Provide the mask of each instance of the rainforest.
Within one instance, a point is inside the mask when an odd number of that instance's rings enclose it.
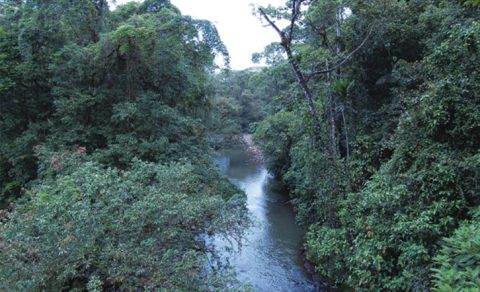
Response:
[[[229,51],[213,22],[186,15],[170,0],[145,0],[121,4],[105,0],[0,0],[0,291],[473,291],[480,291],[480,0],[285,0],[282,5],[250,6],[255,18],[279,38],[251,57],[259,65],[243,70],[231,69]]]

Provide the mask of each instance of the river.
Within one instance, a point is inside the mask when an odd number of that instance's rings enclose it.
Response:
[[[304,260],[301,254],[302,241],[305,233],[295,222],[292,206],[288,203],[289,197],[281,192],[275,191],[276,182],[270,175],[263,164],[253,161],[245,148],[237,148],[221,151],[217,156],[215,160],[221,171],[235,184],[247,194],[247,205],[253,224],[246,232],[242,246],[239,250],[233,251],[226,249],[223,253],[235,271],[237,280],[242,284],[249,285],[256,291],[319,291],[313,283],[310,276],[304,268]],[[224,242],[218,239],[217,246],[229,246]]]

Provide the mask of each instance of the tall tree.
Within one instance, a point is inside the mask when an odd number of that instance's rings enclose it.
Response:
[[[294,0],[289,2],[290,13],[285,14],[289,22],[289,26],[282,31],[272,19],[272,15],[278,14],[278,12],[271,8],[267,9],[261,8],[258,10],[261,15],[273,29],[277,32],[280,37],[280,43],[284,50],[300,87],[306,100],[312,118],[315,135],[321,145],[326,145],[321,136],[321,122],[315,106],[314,98],[309,83],[313,75],[324,74],[328,90],[327,106],[328,110],[329,138],[329,145],[327,148],[332,159],[338,159],[338,150],[336,122],[335,118],[336,114],[336,104],[335,97],[332,91],[332,72],[336,71],[339,74],[340,67],[346,63],[366,42],[372,31],[369,32],[365,38],[357,48],[335,63],[331,65],[328,57],[325,61],[325,68],[306,74],[302,69],[297,61],[299,57],[294,55],[293,50],[295,39],[294,31],[298,28],[300,22],[312,24],[312,19],[305,19],[302,10],[302,5],[307,5],[312,4],[308,1],[298,0]],[[343,12],[345,8],[340,4],[335,10],[335,26],[336,36],[335,53],[340,56],[341,50],[341,45],[340,41],[341,33],[341,21],[344,16]],[[319,32],[322,39],[322,47],[327,51],[331,50],[327,33],[327,28],[324,23],[319,26],[314,25],[314,28]]]

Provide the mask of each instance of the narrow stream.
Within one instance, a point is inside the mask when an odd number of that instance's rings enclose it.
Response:
[[[264,165],[252,161],[247,151],[242,148],[237,148],[223,151],[217,155],[216,161],[220,169],[229,179],[246,193],[248,207],[253,224],[246,233],[242,248],[238,251],[226,251],[225,255],[232,266],[240,283],[251,286],[255,291],[319,291],[313,283],[310,276],[303,267],[304,261],[301,255],[301,249],[304,232],[295,222],[292,207],[288,202],[288,195],[274,191],[275,181],[269,174]],[[216,245],[222,245],[219,241]]]

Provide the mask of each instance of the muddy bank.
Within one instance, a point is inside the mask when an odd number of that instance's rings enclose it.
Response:
[[[253,140],[251,134],[243,134],[240,139],[242,143],[246,146],[247,151],[251,159],[252,159],[256,162],[261,163],[265,163],[265,157],[262,151],[259,146],[256,145]]]

